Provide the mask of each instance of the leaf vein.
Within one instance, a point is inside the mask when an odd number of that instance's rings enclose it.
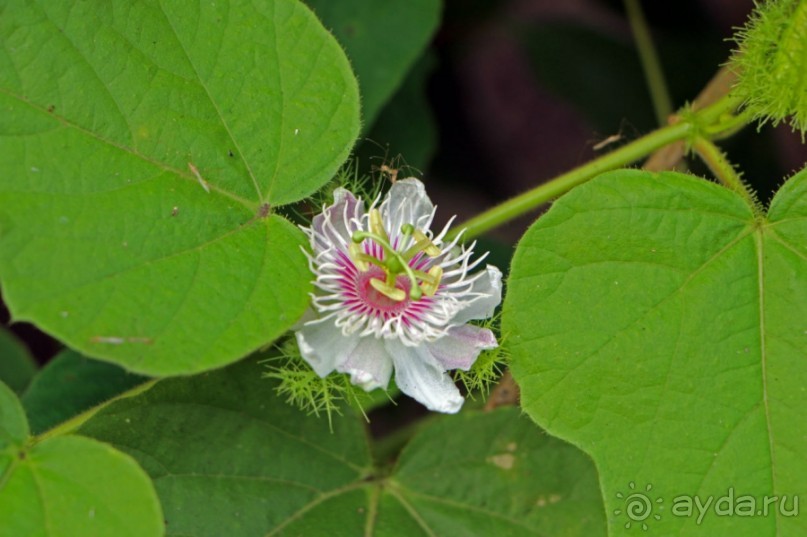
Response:
[[[619,329],[598,347],[586,353],[586,355],[583,359],[583,364],[612,342],[618,335],[623,333],[655,311],[669,300],[679,294],[694,278],[725,253],[754,232],[754,228],[750,227],[706,260],[696,269],[675,289],[651,307],[641,312],[641,314],[627,325]],[[573,368],[568,369],[554,384],[545,394],[550,392],[556,388],[559,388],[565,379],[581,364],[578,364]],[[541,338],[541,334],[533,338],[522,338],[522,344]],[[560,406],[557,411],[560,412]]]
[[[199,85],[204,91],[211,105],[215,111],[234,147],[245,167],[258,196],[259,203],[263,203],[263,197],[256,178],[239,144],[236,140],[216,101],[213,98],[208,87],[202,79],[196,65],[191,58],[187,48],[180,38],[179,34],[164,8],[161,1],[159,7],[164,18],[170,27],[178,44],[186,58],[190,66],[193,70]]]
[[[544,534],[536,533],[536,529],[519,520],[507,516],[503,514],[492,511],[473,505],[446,498],[444,498],[406,489],[406,492],[411,495],[435,503],[479,513],[530,531],[535,535],[540,537],[544,537]]]
[[[69,128],[97,141],[131,155],[147,163],[171,173],[182,179],[198,184],[198,179],[188,171],[181,170],[147,156],[130,147],[119,144],[81,126],[56,113],[49,112],[41,106],[30,101],[23,97],[12,92],[5,88],[0,87],[0,92],[24,104]],[[212,183],[208,183],[209,190],[236,201],[251,211],[257,210],[258,204],[253,201],[241,197]]]
[[[765,278],[764,263],[764,242],[762,234],[759,230],[754,236],[757,253],[759,307],[760,353],[762,380],[762,402],[764,406],[766,427],[768,434],[768,442],[771,461],[771,484],[773,493],[777,493],[776,477],[775,444],[772,427],[768,392],[767,369],[767,348],[765,324],[765,289],[764,282]],[[778,527],[781,511],[777,510],[774,519],[774,533],[778,535]]]
[[[297,520],[308,511],[330,499],[339,495],[356,490],[367,485],[363,482],[354,482],[324,494],[316,498],[303,506],[291,515],[280,524],[268,532],[264,537],[271,537],[276,535],[290,524]]]

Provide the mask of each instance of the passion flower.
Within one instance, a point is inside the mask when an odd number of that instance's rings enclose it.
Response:
[[[387,387],[393,371],[399,389],[434,411],[453,413],[459,410],[464,400],[446,371],[454,369],[469,370],[481,351],[497,347],[495,335],[488,329],[473,325],[469,321],[489,318],[501,300],[501,272],[494,265],[470,274],[485,258],[486,254],[472,261],[473,244],[468,247],[459,244],[460,235],[449,241],[445,240],[451,221],[435,236],[430,229],[436,211],[419,179],[410,178],[395,182],[382,202],[375,201],[367,211],[362,200],[343,188],[335,190],[334,202],[315,217],[310,228],[303,228],[310,240],[309,265],[315,277],[311,311],[295,334],[301,354],[321,378],[334,371],[350,374],[351,382],[368,391]]]

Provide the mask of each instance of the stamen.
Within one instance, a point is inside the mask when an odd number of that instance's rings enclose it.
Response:
[[[382,221],[380,211],[374,209],[370,214],[370,232],[356,231],[351,236],[352,243],[349,249],[351,256],[359,270],[366,271],[372,263],[385,271],[385,280],[371,278],[371,286],[392,300],[401,301],[406,300],[406,292],[396,288],[397,275],[405,274],[410,281],[409,297],[413,300],[419,300],[425,291],[430,297],[436,293],[442,273],[441,267],[434,267],[427,273],[412,270],[408,262],[421,251],[433,258],[442,253],[425,234],[410,224],[403,224],[400,229],[402,234],[401,244],[407,243],[409,236],[414,236],[416,243],[403,253],[399,252],[392,247]],[[363,253],[359,245],[366,239],[372,240],[381,247],[384,253],[384,261]]]
[[[392,300],[399,302],[405,300],[406,296],[404,290],[391,286],[380,280],[373,278],[370,281],[371,286],[376,290]]]
[[[413,234],[415,242],[403,255],[404,258],[408,260],[412,258],[420,252],[425,252],[428,256],[433,258],[439,256],[442,252],[424,233],[419,230],[415,229]]]
[[[435,295],[437,290],[438,290],[443,273],[442,266],[436,265],[429,270],[427,277],[422,278],[421,288],[426,295],[431,297]]]
[[[356,267],[362,272],[366,272],[369,268],[367,261],[363,258],[367,255],[362,251],[360,244],[355,242],[351,242],[349,249],[350,254],[353,261]]]
[[[401,264],[404,271],[408,277],[411,283],[409,295],[412,300],[419,300],[422,296],[422,292],[419,285],[415,274],[413,270],[409,265],[408,262],[400,260],[400,254],[396,253],[395,257],[400,261],[402,261]]]
[[[382,238],[385,242],[389,243],[389,237],[383,225],[383,220],[380,212],[378,208],[371,210],[369,217],[369,225],[371,233],[372,233]]]

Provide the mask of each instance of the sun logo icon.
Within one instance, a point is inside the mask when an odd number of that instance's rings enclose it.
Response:
[[[636,486],[634,482],[630,482],[628,486],[630,490],[626,495],[621,492],[617,492],[616,497],[623,502],[623,507],[614,510],[614,515],[618,517],[624,513],[628,519],[624,527],[629,530],[633,524],[645,531],[648,531],[648,523],[651,519],[657,521],[661,519],[661,514],[653,511],[659,511],[663,510],[663,497],[656,498],[651,494],[652,488],[652,484],[647,484],[644,491],[636,491]]]

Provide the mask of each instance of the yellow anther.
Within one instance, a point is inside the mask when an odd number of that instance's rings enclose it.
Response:
[[[406,293],[401,289],[388,285],[386,282],[373,278],[370,281],[371,286],[377,291],[394,301],[401,302],[406,299]]]
[[[429,269],[427,277],[423,277],[420,287],[427,296],[434,296],[437,291],[438,290],[443,273],[441,266],[437,265]]]
[[[362,259],[367,255],[364,253],[360,244],[354,242],[350,242],[349,251],[352,259],[355,265],[361,272],[365,272],[370,268],[367,262]]]
[[[424,252],[430,257],[438,257],[442,252],[424,233],[419,230],[415,229],[413,233],[414,242],[403,255],[405,259],[411,259],[420,252]]]
[[[380,237],[385,241],[388,242],[389,238],[383,224],[383,220],[380,211],[377,209],[373,209],[370,213],[369,218],[370,232]]]
[[[441,255],[441,250],[421,231],[416,229],[413,236],[416,240],[418,244],[422,244],[421,248],[425,253],[431,257],[435,257]]]

